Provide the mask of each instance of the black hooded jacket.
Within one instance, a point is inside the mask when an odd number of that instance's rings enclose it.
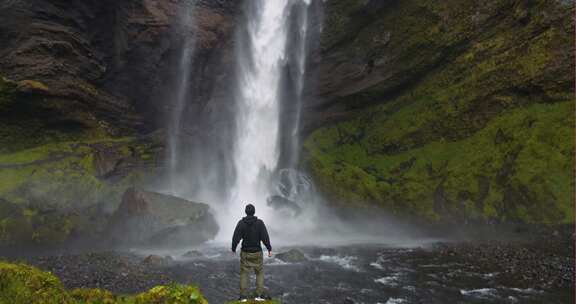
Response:
[[[242,251],[247,252],[258,252],[262,250],[260,242],[263,242],[268,251],[272,251],[272,247],[271,247],[268,233],[264,222],[255,216],[246,216],[239,221],[234,232],[232,242],[232,251],[235,252],[239,242],[242,240]]]

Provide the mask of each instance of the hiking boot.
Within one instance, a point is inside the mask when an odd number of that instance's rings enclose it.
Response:
[[[271,300],[271,298],[269,296],[265,295],[258,295],[255,299],[255,300],[261,302],[259,301],[264,301]]]

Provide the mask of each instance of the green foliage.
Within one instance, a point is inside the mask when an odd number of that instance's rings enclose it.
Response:
[[[74,303],[72,297],[66,292],[61,283],[56,277],[47,272],[43,272],[31,266],[23,264],[11,264],[0,261],[0,303],[5,304],[41,304],[63,304]]]
[[[148,291],[135,296],[133,303],[138,304],[142,303],[159,304],[167,303],[182,304],[206,304],[208,303],[196,287],[180,285],[174,284],[175,285],[163,286],[157,286]],[[130,300],[125,303],[132,303]]]
[[[78,288],[79,289],[74,289],[69,292],[71,297],[76,301],[80,303],[93,304],[111,304],[118,303],[117,297],[109,291],[100,289]]]
[[[175,284],[167,286],[158,286],[134,296],[115,295],[108,291],[100,289],[76,289],[69,291],[64,289],[60,281],[53,275],[48,272],[41,271],[34,267],[23,264],[15,264],[0,262],[0,304],[116,304],[162,304],[166,303],[177,304],[208,304],[206,300],[197,287]]]

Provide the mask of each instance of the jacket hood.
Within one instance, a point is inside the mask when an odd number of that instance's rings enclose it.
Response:
[[[257,221],[259,219],[255,216],[247,216],[242,219],[242,220],[245,224],[250,225],[251,225]]]

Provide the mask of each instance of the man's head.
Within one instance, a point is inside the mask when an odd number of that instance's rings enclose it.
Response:
[[[251,204],[247,204],[249,205],[246,205],[245,209],[245,213],[249,216],[253,216],[255,213],[255,207]]]

